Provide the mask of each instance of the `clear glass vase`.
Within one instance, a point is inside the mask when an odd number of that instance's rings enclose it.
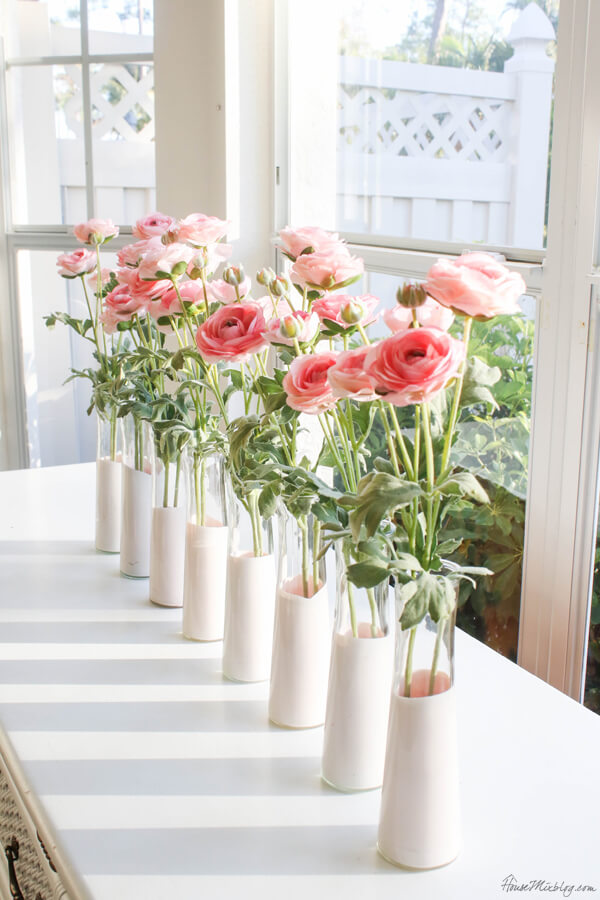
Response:
[[[272,722],[285,727],[298,728],[314,727],[323,724],[325,717],[328,671],[331,641],[331,628],[324,558],[322,554],[321,530],[319,521],[311,515],[296,518],[282,508],[279,517],[279,564],[276,599],[269,706],[269,716]]]
[[[275,595],[275,562],[273,550],[273,533],[271,519],[262,520],[258,506],[258,490],[242,494],[236,493],[228,480],[229,541],[223,653],[223,673],[231,680],[253,682],[268,680],[270,675]]]
[[[454,636],[456,609],[436,623],[428,613],[418,625],[403,630],[399,623],[404,607],[400,588],[396,587],[396,627],[395,668],[391,699],[378,840],[378,849],[386,859],[398,865],[422,869],[439,867],[452,861],[460,851],[460,824],[457,739],[454,676]]]
[[[223,639],[228,545],[228,532],[223,457],[219,454],[205,455],[196,448],[186,451],[184,463],[186,476],[187,516],[185,531],[185,558],[183,600],[183,635],[191,640],[214,641]]]
[[[325,781],[340,790],[350,791],[371,789],[382,785],[390,695],[393,670],[393,630],[391,626],[391,590],[387,580],[370,589],[358,588],[348,580],[347,568],[353,561],[351,541],[346,540],[336,543],[336,600],[323,745],[322,774]]]
[[[150,537],[152,514],[152,470],[153,444],[151,430],[147,422],[140,420],[130,414],[122,419],[123,447],[121,540],[120,545],[120,572],[129,577],[148,577],[150,573]]]
[[[150,573],[149,592],[150,600],[157,605],[171,607],[181,607],[183,603],[186,512],[185,503],[185,479],[183,473],[183,454],[171,441],[164,441],[164,433],[154,435],[152,465],[152,506],[150,540]]]
[[[116,409],[106,409],[102,413],[98,412],[97,417],[96,495],[96,511],[95,544],[97,550],[112,553],[118,553],[120,549],[121,505],[122,447],[122,431],[118,422]]]

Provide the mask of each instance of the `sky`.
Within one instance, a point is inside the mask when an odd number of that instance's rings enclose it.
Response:
[[[370,0],[366,3],[359,0],[341,0],[341,6],[345,15],[351,14],[353,22],[364,38],[376,49],[382,49],[401,40],[415,11],[424,18],[430,10],[426,0]],[[504,13],[507,0],[479,0],[478,5],[484,9],[491,22],[497,25],[499,35],[506,36],[517,14],[512,11]],[[463,10],[465,0],[449,0],[448,7],[450,13],[453,8]]]

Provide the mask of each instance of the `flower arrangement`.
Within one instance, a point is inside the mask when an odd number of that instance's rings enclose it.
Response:
[[[523,280],[487,253],[470,253],[434,264],[423,285],[405,285],[398,291],[396,308],[382,311],[391,335],[373,343],[368,336],[369,325],[378,318],[378,298],[345,292],[363,274],[363,264],[337,235],[314,227],[282,229],[280,250],[291,262],[286,274],[263,269],[255,281],[264,294],[255,298],[242,267],[228,265],[218,279],[214,273],[232,251],[223,241],[229,223],[197,213],[179,220],[157,213],[135,223],[133,243],[119,250],[117,272],[104,273],[99,248],[119,231],[110,221],[91,220],[74,229],[84,248],[58,257],[59,275],[81,279],[90,317],[81,322],[59,312],[47,318],[48,326],[62,320],[93,344],[98,368],[77,374],[92,379],[94,404],[101,415],[108,409],[113,420],[131,412],[138,427],[143,420],[151,423],[158,454],[166,467],[175,462],[177,479],[182,448],[190,443],[199,473],[205,456],[216,449],[226,457],[234,490],[254,521],[255,553],[261,555],[259,518],[272,516],[279,503],[297,520],[304,541],[299,589],[305,597],[319,589],[318,563],[334,540],[346,541],[349,583],[369,590],[392,577],[404,585],[401,628],[411,630],[428,614],[436,622],[453,613],[456,581],[485,571],[465,568],[442,572],[445,556],[456,549],[456,541],[444,540],[444,522],[453,507],[487,502],[487,495],[472,473],[454,468],[451,453],[461,409],[472,402],[494,405],[491,389],[498,371],[468,352],[471,321],[518,312],[517,299],[525,290]],[[323,444],[316,455],[307,453],[302,441],[308,416],[317,421]],[[383,434],[387,455],[372,456],[370,446],[374,435]],[[230,421],[230,398],[238,393],[244,414]],[[89,298],[87,284],[91,274],[95,282],[94,300]],[[318,477],[318,466],[330,467],[330,478]],[[199,510],[202,479],[198,476]]]

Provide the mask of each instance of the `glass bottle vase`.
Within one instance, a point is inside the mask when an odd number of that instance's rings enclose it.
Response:
[[[204,455],[195,449],[186,453],[184,462],[186,475],[187,517],[185,528],[185,557],[183,599],[183,635],[190,639],[204,641],[215,641],[223,639],[228,545],[228,530],[225,494],[223,458],[220,454]]]
[[[123,441],[122,497],[121,537],[120,548],[120,569],[122,574],[129,577],[148,577],[150,573],[150,536],[152,513],[152,442],[151,429],[147,423],[129,414],[122,419]]]
[[[378,839],[378,849],[385,858],[395,864],[418,869],[435,868],[451,862],[460,851],[460,825],[456,715],[454,681],[454,638],[456,606],[450,614],[436,622],[428,614],[414,627],[403,630],[398,623],[403,609],[401,590],[396,586],[396,627],[395,670],[392,689]]]
[[[289,728],[306,728],[321,725],[325,719],[328,671],[331,641],[331,629],[324,559],[321,555],[322,544],[320,522],[310,514],[296,518],[282,508],[279,518],[279,566],[276,599],[269,706],[269,717],[273,723]]]
[[[382,784],[393,665],[393,632],[391,626],[391,591],[387,580],[370,589],[356,587],[348,580],[347,569],[352,560],[350,542],[346,540],[336,542],[336,604],[332,642],[324,736],[322,766],[323,779],[339,790],[350,791],[372,789]]]
[[[263,520],[258,509],[258,490],[238,495],[228,481],[227,497],[230,533],[229,538],[223,655],[223,672],[226,677],[234,681],[253,682],[268,680],[270,675],[275,593],[275,562],[273,550],[273,535],[271,519]]]
[[[118,553],[120,549],[122,458],[122,431],[116,416],[116,410],[109,409],[97,414],[96,495],[95,536],[95,545],[97,550],[109,553]]]
[[[182,452],[168,441],[162,441],[158,435],[154,435],[152,465],[152,504],[150,542],[149,597],[154,604],[169,607],[181,607],[183,603],[186,511],[185,502],[185,483]]]

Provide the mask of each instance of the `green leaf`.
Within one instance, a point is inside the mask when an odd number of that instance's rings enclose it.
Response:
[[[267,519],[272,517],[276,511],[277,505],[277,496],[272,485],[267,485],[261,492],[259,496],[258,503],[260,513],[263,519]]]
[[[401,588],[399,592],[399,600],[404,603],[402,613],[400,619],[400,625],[403,631],[414,627],[424,618],[428,608],[427,603],[427,599],[424,592],[419,590],[418,581],[410,581]]]
[[[355,542],[359,540],[362,526],[364,525],[367,537],[372,537],[376,532],[383,518],[397,509],[408,505],[416,497],[422,494],[421,486],[382,472],[371,473],[363,478],[359,484],[359,490],[357,496],[347,495],[339,500],[342,505],[346,505],[351,497],[351,503],[355,508],[350,516],[350,525]]]
[[[390,576],[387,567],[380,566],[372,563],[360,562],[348,566],[347,571],[349,580],[357,587],[362,588],[370,588],[375,586]]]
[[[485,505],[489,503],[489,496],[472,473],[468,472],[458,472],[453,474],[443,482],[438,485],[437,490],[444,494],[465,496]]]

